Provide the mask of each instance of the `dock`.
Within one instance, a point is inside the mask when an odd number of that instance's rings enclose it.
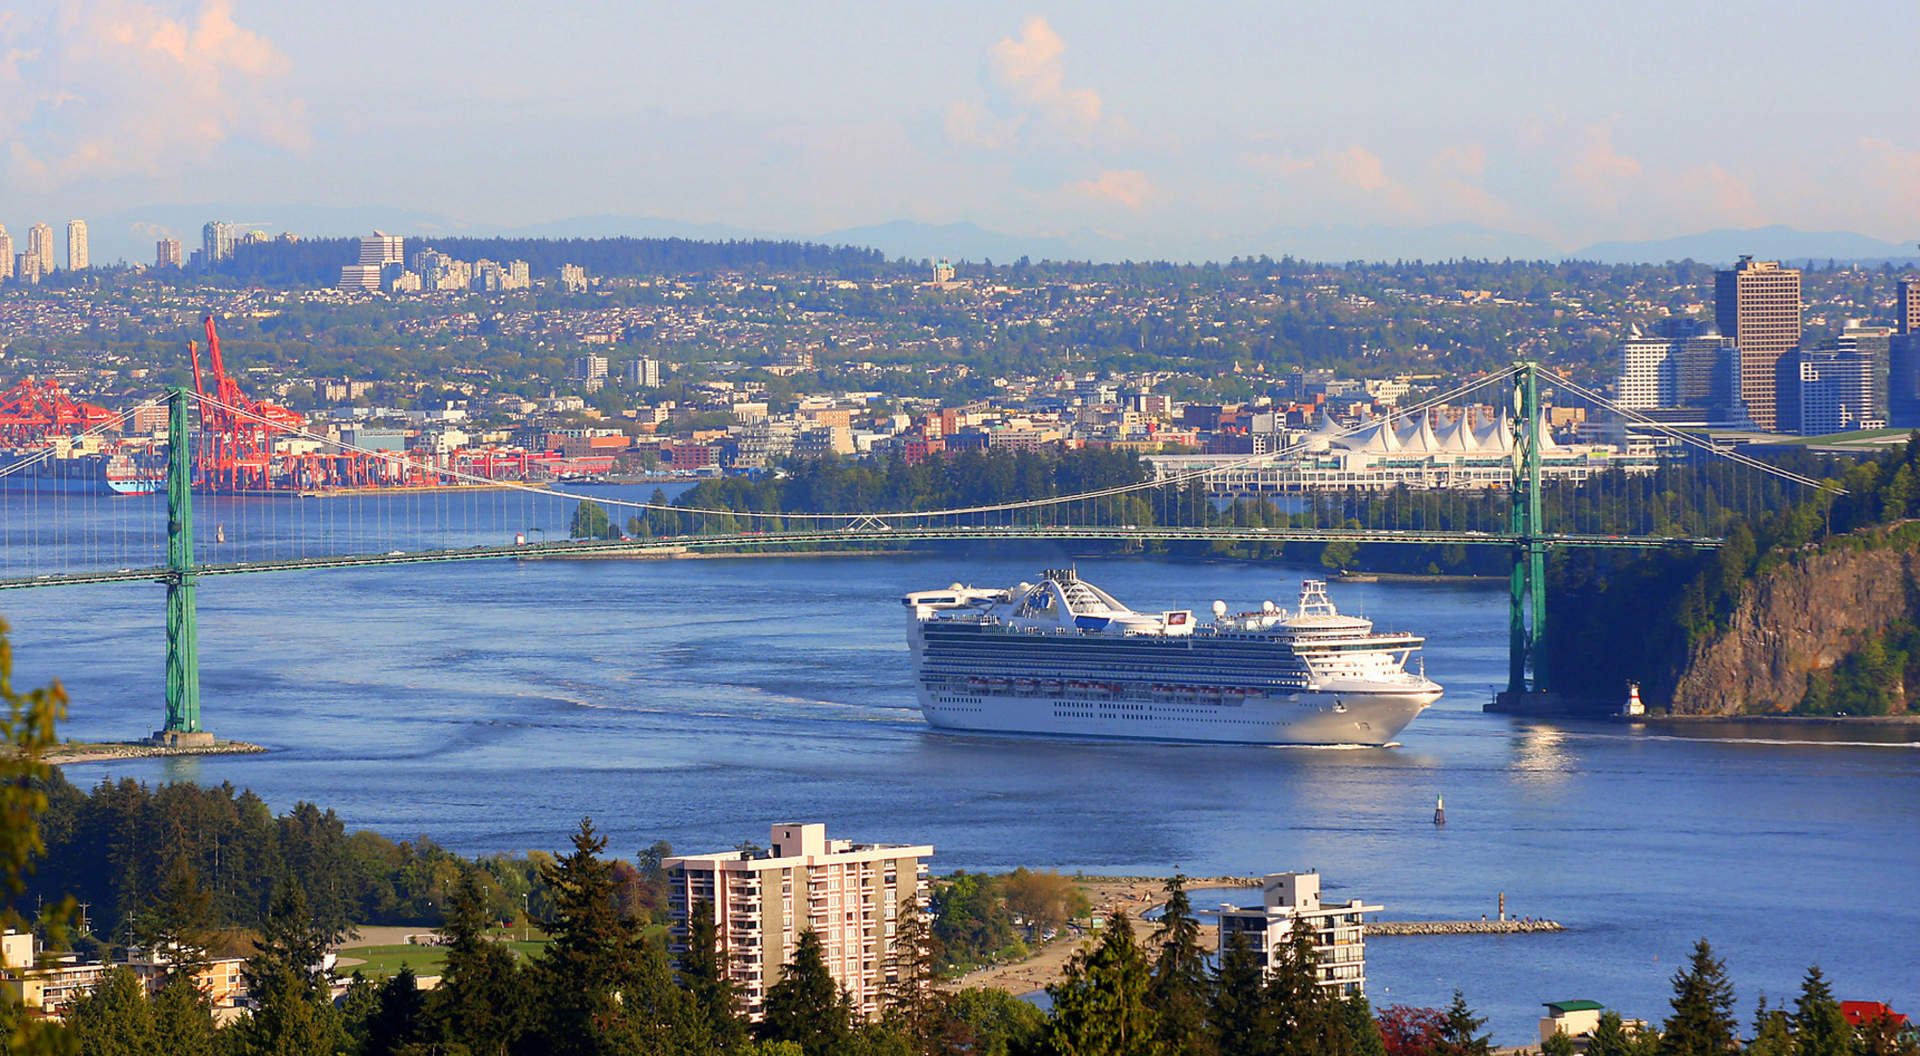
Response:
[[[1507,920],[1483,920],[1474,921],[1370,921],[1365,924],[1365,935],[1369,938],[1385,936],[1424,936],[1493,934],[1497,935],[1558,932],[1568,930],[1558,922],[1543,919]]]

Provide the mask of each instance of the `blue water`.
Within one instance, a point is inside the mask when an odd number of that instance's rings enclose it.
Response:
[[[1511,913],[1554,918],[1572,929],[1562,935],[1374,940],[1369,985],[1375,1003],[1441,1004],[1459,986],[1507,1044],[1529,1040],[1540,1001],[1590,997],[1642,1018],[1664,1015],[1670,976],[1700,935],[1728,958],[1745,1016],[1759,990],[1779,998],[1818,960],[1843,996],[1920,1006],[1920,911],[1911,897],[1919,859],[1920,750],[1849,730],[1824,743],[1791,743],[1769,728],[1742,739],[1658,735],[1611,725],[1527,722],[1479,711],[1505,666],[1505,591],[1499,584],[1335,584],[1337,604],[1430,637],[1426,669],[1451,692],[1388,749],[1325,750],[1065,742],[948,735],[930,731],[913,710],[897,595],[959,579],[1002,586],[1071,555],[1043,549],[911,558],[491,563],[215,578],[199,588],[205,720],[219,734],[273,746],[270,755],[74,766],[71,779],[234,781],[283,809],[305,798],[397,839],[423,834],[467,853],[558,847],[582,814],[591,814],[623,855],[663,837],[685,851],[729,847],[780,820],[821,819],[837,836],[934,844],[936,871],[1034,867],[1121,874],[1243,874],[1318,868],[1331,895],[1382,903],[1389,918],[1478,918],[1505,891]],[[72,691],[71,738],[124,738],[152,730],[162,715],[162,599],[159,587],[122,585],[0,594],[14,633],[21,686],[59,675]],[[1291,601],[1301,571],[1230,564],[1081,560],[1082,574],[1143,609]],[[1430,824],[1435,796],[1446,796],[1450,825]]]

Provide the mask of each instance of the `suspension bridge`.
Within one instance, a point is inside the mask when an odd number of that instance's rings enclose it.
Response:
[[[930,509],[793,512],[685,505],[500,477],[495,468],[356,446],[310,429],[299,415],[246,398],[220,368],[214,339],[215,383],[207,385],[195,356],[196,386],[117,414],[63,412],[63,434],[0,470],[0,591],[124,583],[163,583],[166,597],[165,719],[154,740],[175,746],[211,743],[200,709],[196,591],[202,579],[251,574],[434,563],[777,549],[879,549],[951,541],[1079,540],[1187,545],[1296,543],[1496,548],[1510,554],[1509,694],[1543,693],[1550,681],[1536,646],[1546,622],[1546,558],[1555,548],[1710,549],[1722,543],[1718,534],[1688,534],[1658,507],[1689,500],[1643,487],[1543,479],[1542,369],[1523,361],[1398,412],[1413,421],[1473,399],[1490,405],[1512,440],[1505,487],[1432,493],[1343,491],[1224,506],[1204,491],[1208,477],[1295,455],[1289,447],[1197,470],[1061,495]],[[108,495],[103,488],[73,490],[51,461],[164,408],[164,464],[151,467],[151,495]],[[1691,476],[1692,486],[1712,489],[1719,503],[1749,517],[1779,503],[1782,489],[1832,487],[1660,425],[1626,408],[1613,410],[1660,433],[1711,471]],[[573,532],[583,501],[605,509],[610,530]],[[1556,377],[1550,383],[1604,408],[1605,396]],[[1548,508],[1560,509],[1560,523],[1547,524]]]

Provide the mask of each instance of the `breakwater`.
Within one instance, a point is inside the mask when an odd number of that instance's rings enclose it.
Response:
[[[1386,936],[1420,936],[1535,933],[1566,931],[1565,927],[1557,922],[1538,919],[1508,920],[1451,921],[1371,921],[1364,926],[1367,937]]]

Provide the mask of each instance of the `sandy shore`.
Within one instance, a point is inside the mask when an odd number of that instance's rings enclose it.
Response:
[[[1072,955],[1097,936],[1097,932],[1083,934],[1070,928],[1054,941],[1035,947],[1031,956],[1021,962],[978,969],[948,982],[948,989],[977,988],[995,989],[1018,995],[1034,992],[1060,980]],[[1137,940],[1147,946],[1157,925],[1140,917],[1164,902],[1164,878],[1120,877],[1088,877],[1077,881],[1094,907],[1094,916],[1103,920],[1117,909],[1128,913]],[[1239,877],[1189,878],[1187,890],[1229,887],[1256,887],[1258,879]],[[1217,941],[1217,927],[1203,924],[1201,942],[1210,950]]]

